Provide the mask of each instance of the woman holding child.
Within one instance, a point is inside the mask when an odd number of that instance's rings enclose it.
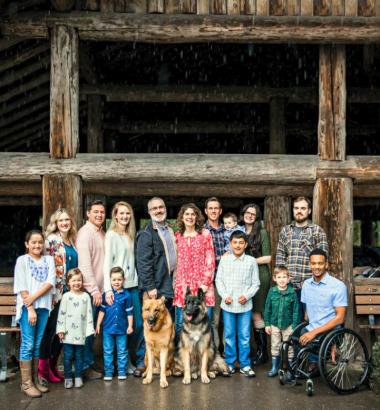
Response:
[[[247,235],[248,239],[247,253],[255,258],[259,267],[259,273],[260,287],[253,299],[253,311],[254,327],[257,334],[256,342],[257,344],[257,350],[256,354],[253,358],[254,363],[259,364],[265,363],[268,359],[267,350],[267,338],[265,332],[265,327],[263,317],[266,297],[269,291],[271,278],[270,275],[269,265],[271,261],[270,244],[268,233],[262,226],[262,216],[259,206],[253,203],[249,203],[242,208],[241,215],[241,220],[244,227],[244,231]]]
[[[205,293],[206,304],[208,307],[208,314],[211,319],[215,302],[214,286],[213,284],[215,265],[215,256],[212,237],[210,232],[204,228],[204,218],[199,208],[193,202],[182,206],[179,212],[177,220],[178,230],[175,235],[176,236],[178,256],[176,274],[174,285],[174,306],[176,306],[176,335],[178,335],[182,327],[183,317],[183,307],[187,286],[194,295],[200,287]]]
[[[38,371],[38,375],[40,382],[46,385],[50,382],[56,383],[60,382],[64,378],[57,368],[57,361],[62,348],[62,345],[56,333],[57,320],[60,303],[64,292],[67,290],[66,277],[68,270],[78,267],[78,255],[74,244],[76,237],[76,224],[69,211],[64,208],[59,208],[51,215],[50,222],[46,229],[45,254],[54,257],[56,278],[55,293],[53,299],[53,309],[49,317],[41,344]]]

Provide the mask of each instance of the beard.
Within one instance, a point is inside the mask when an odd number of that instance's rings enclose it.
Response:
[[[165,212],[159,215],[151,216],[152,221],[157,223],[161,223],[165,222],[167,215],[167,213]]]
[[[300,215],[296,215],[295,217],[295,221],[299,223],[302,223],[306,221],[307,219],[308,221],[308,215],[304,216]]]

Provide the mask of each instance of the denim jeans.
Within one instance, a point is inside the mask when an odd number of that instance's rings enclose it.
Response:
[[[179,335],[182,328],[183,320],[183,308],[179,307],[176,307],[175,312],[175,329],[176,339],[178,340]],[[208,307],[207,308],[207,314],[210,320],[210,321],[212,325],[214,307],[210,306]]]
[[[94,339],[94,335],[91,335],[86,338],[85,342],[84,351],[83,366],[83,370],[87,369],[94,364],[95,361],[93,349]],[[99,307],[92,305],[93,315],[93,320],[94,326],[97,322],[97,318],[99,311]],[[91,299],[91,304],[92,302],[92,297]]]
[[[129,343],[128,344],[129,356],[134,358],[136,362],[136,367],[145,367],[145,361],[144,363],[145,353],[145,341],[143,331],[142,307],[140,295],[137,287],[127,289],[130,293],[132,299],[133,309],[133,332],[128,339]]]
[[[81,377],[83,369],[83,362],[85,346],[84,345],[80,345],[66,344],[66,342],[63,346],[64,358],[64,375],[65,379],[73,379],[72,363],[74,359],[75,376],[76,378]]]
[[[23,305],[21,317],[19,321],[21,332],[20,359],[21,361],[31,360],[34,358],[39,358],[40,347],[42,338],[46,327],[49,315],[49,310],[44,308],[39,308],[35,309],[37,316],[37,320],[35,325],[33,327],[28,321],[28,313],[27,308]]]
[[[241,368],[251,365],[250,356],[250,345],[251,321],[252,311],[240,313],[234,313],[223,311],[224,332],[225,344],[225,357],[226,363],[230,366],[234,366],[234,362],[238,359]],[[236,351],[238,346],[238,352]]]
[[[104,368],[104,375],[112,377],[114,373],[114,349],[116,344],[117,361],[118,371],[119,376],[126,376],[126,369],[128,361],[127,338],[127,334],[113,334],[103,333],[103,346]]]

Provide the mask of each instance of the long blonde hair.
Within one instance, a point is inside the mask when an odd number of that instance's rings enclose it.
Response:
[[[111,217],[112,217],[111,223],[108,230],[112,230],[118,233],[120,233],[116,219],[116,215],[118,211],[119,207],[123,206],[127,207],[131,214],[131,217],[126,229],[126,233],[129,238],[133,241],[135,237],[136,233],[136,228],[134,214],[132,206],[128,203],[124,201],[120,201],[116,203],[115,203],[112,209]]]
[[[71,223],[71,225],[70,229],[67,234],[67,238],[71,241],[70,242],[74,243],[76,238],[77,230],[75,221],[69,212],[66,208],[59,208],[51,215],[50,222],[46,229],[45,235],[47,238],[50,234],[55,233],[55,234],[59,232],[59,230],[57,226],[57,221],[60,217],[62,214],[66,213],[70,219]]]

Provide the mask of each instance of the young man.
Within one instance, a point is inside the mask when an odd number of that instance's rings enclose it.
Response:
[[[139,288],[142,293],[146,291],[150,298],[157,298],[163,296],[166,298],[166,305],[174,320],[174,314],[173,299],[174,295],[173,286],[173,275],[177,261],[177,254],[175,238],[172,228],[166,223],[167,213],[165,203],[161,198],[155,197],[148,201],[148,212],[151,218],[151,222],[142,230],[138,234],[136,248],[136,265],[139,281]],[[137,368],[134,375],[140,378],[145,369],[142,368]]]
[[[225,344],[225,359],[231,373],[235,372],[235,362],[238,358],[241,373],[249,377],[254,377],[255,373],[251,367],[250,352],[250,344],[252,308],[252,299],[260,286],[258,266],[256,260],[251,256],[245,254],[245,250],[248,244],[248,240],[245,234],[241,231],[236,231],[231,234],[230,241],[230,245],[232,253],[223,257],[220,262],[217,273],[216,282],[217,289],[222,299],[221,306],[223,314]]]
[[[312,223],[309,219],[311,212],[311,203],[309,199],[305,197],[299,197],[294,200],[293,209],[294,220],[290,225],[286,225],[280,232],[276,258],[276,267],[283,267],[287,268],[290,274],[290,279],[300,301],[301,289],[304,281],[311,277],[311,273],[309,259],[310,252],[315,248],[319,248],[328,253],[328,245],[326,235],[321,227]],[[300,304],[300,317],[304,315],[302,304]]]
[[[78,232],[76,243],[78,254],[78,267],[82,273],[84,281],[83,285],[87,292],[91,295],[94,308],[94,323],[96,323],[95,317],[102,300],[103,282],[104,245],[105,234],[102,228],[105,218],[105,206],[103,202],[99,200],[95,200],[88,205],[87,212],[87,222]],[[85,377],[89,379],[96,379],[101,378],[102,374],[94,369],[94,356],[93,349],[94,337],[90,336],[86,340],[84,355],[84,364],[83,368]]]

